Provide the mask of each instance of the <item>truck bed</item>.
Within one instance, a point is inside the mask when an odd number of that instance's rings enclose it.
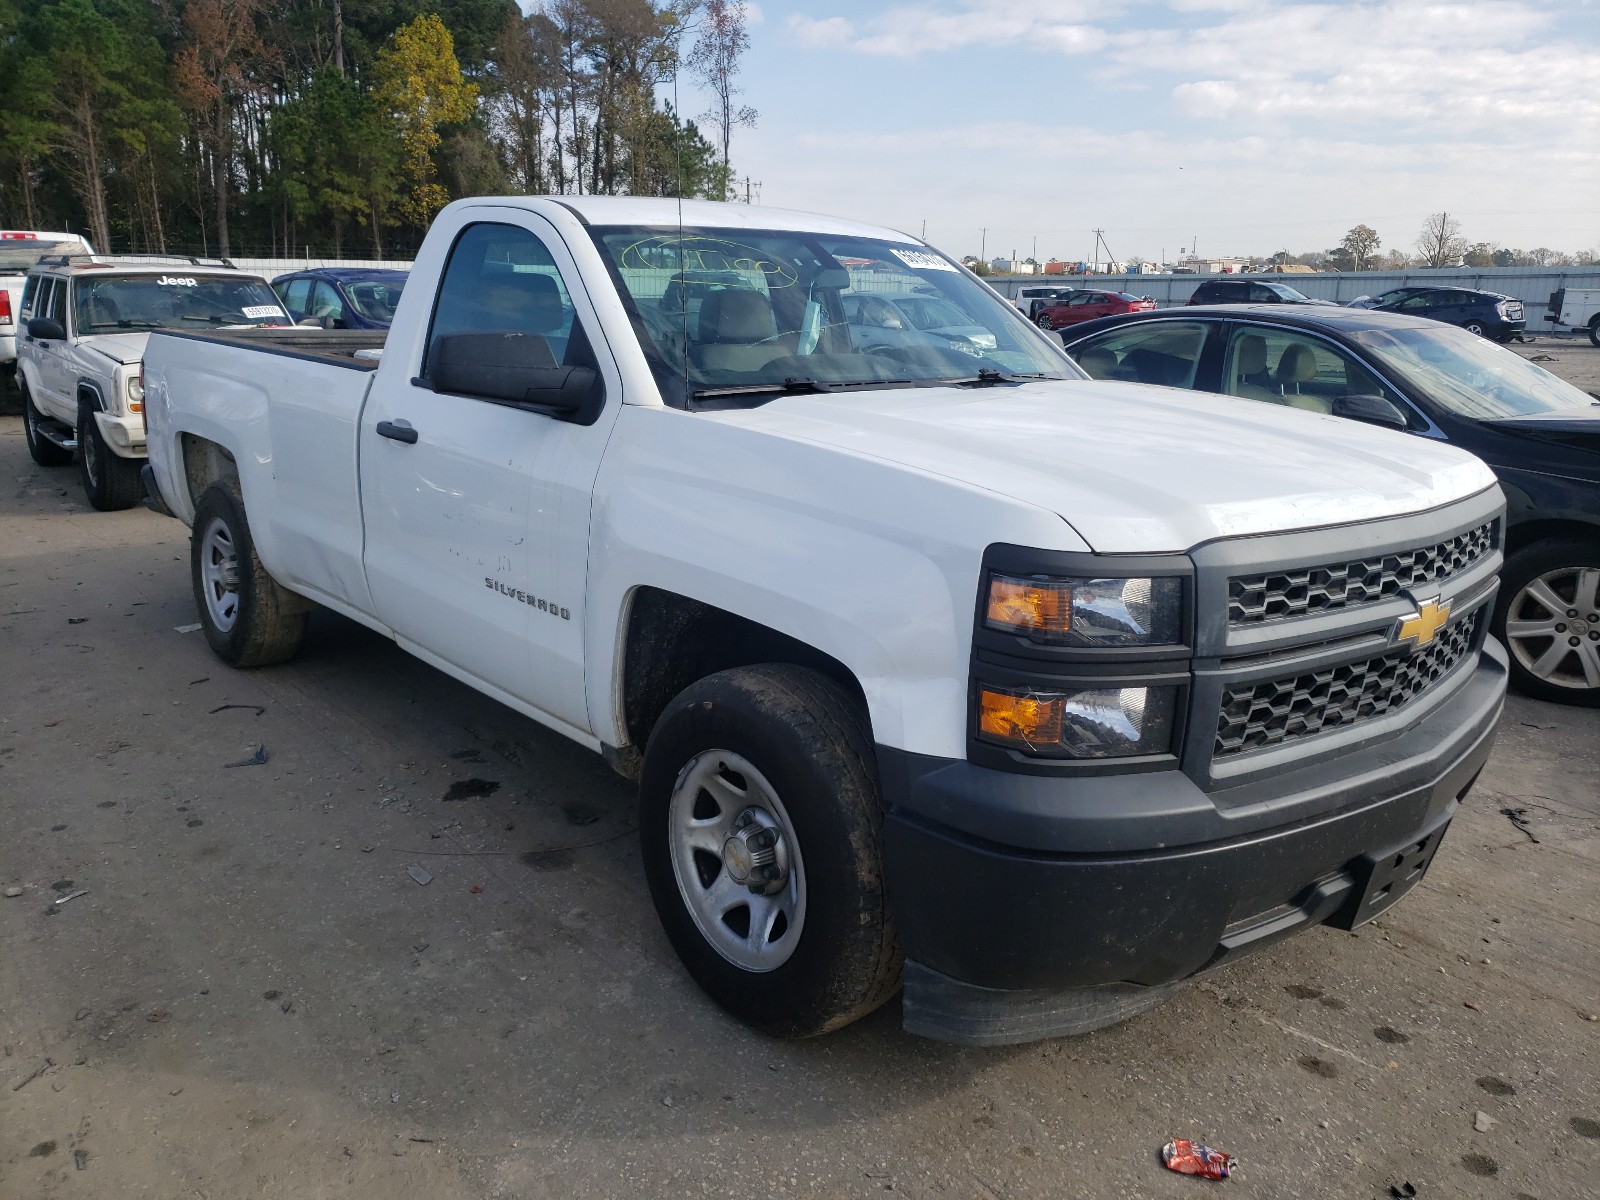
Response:
[[[359,330],[325,330],[308,327],[270,328],[219,331],[184,331],[162,330],[160,336],[215,343],[360,370],[369,371],[377,367],[377,355],[360,353],[382,350],[386,340],[386,332]]]

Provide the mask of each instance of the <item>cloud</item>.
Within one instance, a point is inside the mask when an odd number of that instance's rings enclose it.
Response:
[[[963,4],[927,3],[898,6],[873,17],[857,20],[840,17],[815,18],[791,14],[786,25],[802,46],[902,58],[983,46],[1030,45],[1074,54],[1096,50],[1108,43],[1105,31],[1087,21],[1098,9],[1083,0],[1032,0],[1031,4],[1008,0],[971,0]]]

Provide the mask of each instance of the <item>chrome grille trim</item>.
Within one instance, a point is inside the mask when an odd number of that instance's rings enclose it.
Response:
[[[1266,571],[1230,577],[1228,588],[1228,623],[1232,628],[1358,607],[1394,597],[1409,589],[1448,581],[1494,551],[1500,543],[1498,517],[1445,540],[1409,549],[1310,566]]]

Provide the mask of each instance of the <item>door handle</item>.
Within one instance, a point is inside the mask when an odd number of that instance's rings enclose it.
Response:
[[[380,436],[407,444],[415,444],[418,440],[418,433],[409,423],[402,420],[393,422],[385,420],[378,423],[376,427],[376,433]]]

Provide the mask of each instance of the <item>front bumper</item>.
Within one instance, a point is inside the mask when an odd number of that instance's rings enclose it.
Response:
[[[146,433],[143,421],[138,415],[118,415],[97,410],[94,415],[102,437],[113,453],[125,458],[142,458],[146,456]]]
[[[1253,783],[1247,802],[1218,789],[1206,793],[1178,770],[1069,778],[1023,775],[879,750],[888,812],[885,831],[887,880],[906,954],[905,1026],[914,1033],[965,1044],[996,1044],[1089,1031],[1161,1002],[1184,980],[1314,924],[1354,928],[1391,906],[1423,876],[1451,818],[1489,756],[1507,682],[1505,652],[1490,639],[1472,675],[1405,733],[1302,768],[1289,764],[1273,775],[1270,799]],[[1263,828],[1263,810],[1304,811],[1313,800],[1318,815]],[[1205,840],[1170,844],[1173,829],[1196,828],[1197,820],[1216,833]]]

